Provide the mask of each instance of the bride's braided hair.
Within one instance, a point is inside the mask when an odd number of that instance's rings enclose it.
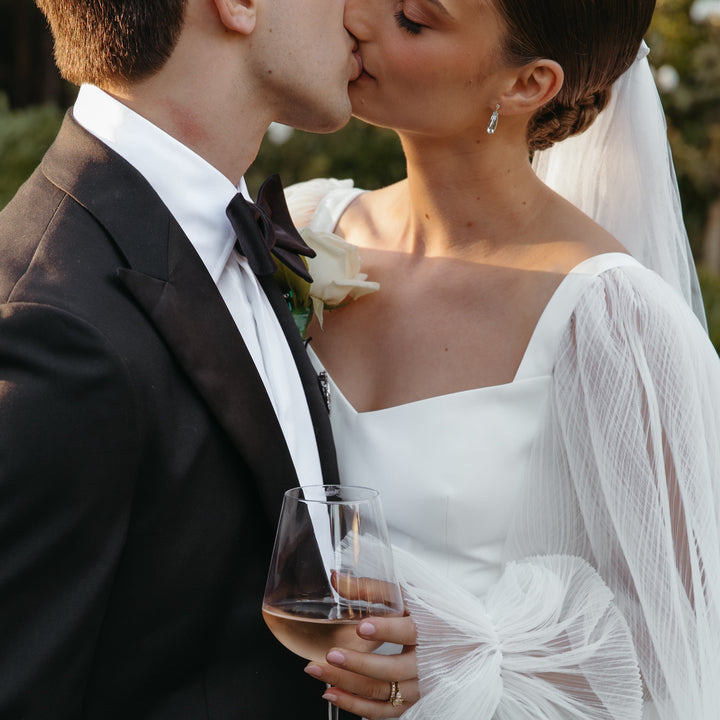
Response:
[[[599,113],[603,110],[610,100],[611,88],[606,89],[591,93],[571,105],[564,105],[555,99],[535,113],[529,124],[527,133],[529,147],[532,151],[546,149],[569,136],[581,133],[591,125]]]
[[[535,0],[495,0],[495,4],[507,27],[504,50],[508,64],[522,65],[544,57],[560,63],[565,75],[563,86],[554,99],[535,113],[528,126],[527,138],[530,151],[546,149],[553,144],[587,129],[610,100],[612,85],[634,61],[642,39],[650,23],[656,0],[555,0],[551,2]]]

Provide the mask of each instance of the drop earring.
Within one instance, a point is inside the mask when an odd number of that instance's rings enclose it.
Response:
[[[491,135],[495,133],[498,123],[498,114],[501,105],[497,104],[495,109],[492,114],[489,122],[487,128],[487,133]]]

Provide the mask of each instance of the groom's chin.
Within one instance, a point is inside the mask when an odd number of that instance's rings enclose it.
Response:
[[[347,92],[337,93],[316,97],[314,102],[297,100],[293,105],[291,112],[287,113],[285,119],[276,118],[277,121],[302,131],[320,134],[332,133],[342,128],[349,122],[352,111],[351,103]]]

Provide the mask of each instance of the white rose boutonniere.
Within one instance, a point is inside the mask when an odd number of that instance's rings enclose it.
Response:
[[[357,246],[349,243],[336,234],[316,231],[305,228],[299,231],[305,241],[317,254],[315,258],[308,258],[308,268],[313,280],[309,293],[315,314],[321,327],[323,320],[323,310],[338,307],[348,301],[379,290],[379,283],[367,280],[367,274],[361,272],[361,262]]]
[[[303,339],[313,310],[322,329],[323,311],[339,307],[349,301],[379,290],[379,283],[367,280],[367,274],[361,272],[361,262],[357,246],[347,242],[334,233],[315,231],[303,227],[299,232],[303,239],[316,253],[315,258],[304,258],[314,282],[310,285],[282,265],[276,276],[282,287],[286,289],[292,311]]]

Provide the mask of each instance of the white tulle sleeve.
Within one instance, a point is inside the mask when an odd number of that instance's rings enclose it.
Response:
[[[665,720],[717,720],[720,709],[720,360],[689,307],[655,274],[639,266],[614,269],[589,280],[558,350],[546,420],[535,448],[527,490],[508,544],[509,561],[501,580],[481,599],[440,581],[403,552],[397,555],[409,607],[418,627],[418,659],[422,698],[403,718],[461,718],[510,720],[571,718],[628,720],[655,717]]]

